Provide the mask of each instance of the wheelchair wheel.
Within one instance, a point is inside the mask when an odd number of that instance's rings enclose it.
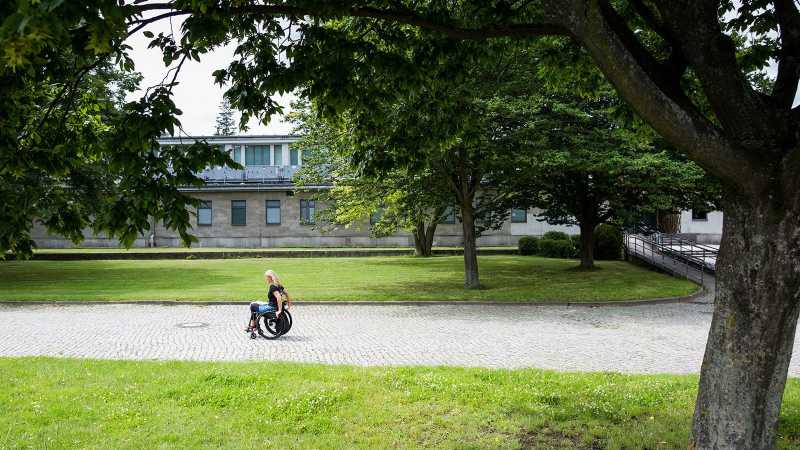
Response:
[[[282,316],[283,326],[282,334],[285,334],[289,332],[292,326],[292,317],[288,310],[284,310],[281,315]]]
[[[263,314],[258,317],[257,322],[257,328],[258,334],[267,339],[275,339],[281,336],[283,328],[282,324],[283,320],[276,320],[273,314]]]

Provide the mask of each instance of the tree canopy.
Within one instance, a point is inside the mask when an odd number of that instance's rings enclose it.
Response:
[[[698,395],[691,445],[695,448],[774,448],[781,402],[800,309],[800,181],[800,106],[794,106],[800,75],[800,11],[795,0],[708,1],[676,0],[554,0],[471,2],[409,1],[336,1],[308,0],[270,1],[172,0],[147,2],[119,0],[20,0],[0,4],[2,55],[0,61],[0,183],[4,183],[1,250],[25,251],[31,245],[26,233],[51,191],[40,188],[17,197],[17,190],[37,181],[43,186],[63,186],[67,176],[107,149],[110,167],[119,167],[114,186],[125,186],[111,206],[114,215],[99,224],[129,241],[133,233],[146,229],[146,213],[166,214],[167,224],[181,230],[187,222],[186,200],[173,186],[196,182],[190,172],[207,164],[222,165],[220,153],[201,144],[187,152],[171,149],[152,156],[156,136],[176,128],[178,111],[169,95],[184,60],[195,59],[226,42],[237,41],[232,63],[216,73],[217,82],[229,84],[227,97],[246,121],[255,114],[264,120],[281,109],[270,95],[299,89],[300,95],[315,98],[332,113],[355,97],[366,113],[377,103],[401,95],[420,94],[429,84],[428,71],[469,41],[562,36],[583,47],[632,110],[677,150],[721,180],[726,218],[721,257],[717,265],[716,304]],[[51,144],[36,140],[57,135],[58,128],[41,133],[42,126],[66,127],[70,120],[54,120],[53,112],[74,113],[83,78],[104,63],[114,62],[127,72],[134,69],[124,40],[156,20],[183,17],[182,34],[153,36],[153,45],[161,49],[166,63],[177,62],[172,78],[121,110],[107,139],[74,146],[85,133],[70,132]],[[70,207],[48,223],[68,223],[61,232],[81,222],[69,219]],[[463,81],[455,69],[446,83],[457,85]],[[777,69],[772,77],[765,70],[772,61]],[[362,80],[372,80],[372,89],[363,89]]]

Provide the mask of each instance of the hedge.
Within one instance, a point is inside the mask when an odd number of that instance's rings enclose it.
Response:
[[[595,230],[595,244],[594,257],[598,260],[615,260],[621,258],[623,243],[623,235],[621,229],[615,226],[607,224],[600,224]]]
[[[539,256],[558,258],[570,258],[574,257],[575,249],[570,239],[563,240],[547,239],[544,238],[539,241]]]
[[[539,238],[532,236],[524,236],[519,239],[518,244],[519,255],[534,255],[538,254],[539,248]]]
[[[570,240],[570,236],[567,233],[558,231],[547,231],[542,237],[542,239],[557,240]]]

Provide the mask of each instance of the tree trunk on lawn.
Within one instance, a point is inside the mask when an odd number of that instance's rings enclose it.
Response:
[[[726,196],[724,227],[717,271],[717,284],[715,308],[703,363],[693,423],[691,448],[702,449],[736,448],[741,449],[770,449],[775,447],[780,409],[795,336],[800,299],[800,194],[790,190],[754,196],[750,198]]]
[[[438,223],[438,214],[437,218],[432,220],[427,227],[426,233],[425,248],[428,256],[432,256],[432,248],[434,239],[435,231],[437,227]]]
[[[413,234],[415,250],[415,256],[420,257],[428,256],[425,253],[425,249],[424,245],[426,236],[425,237],[424,224],[422,221],[417,221],[414,229],[412,233]]]
[[[465,288],[471,289],[479,287],[479,277],[477,257],[476,236],[474,222],[474,206],[472,202],[472,195],[460,205],[461,210],[464,247],[465,281]]]
[[[413,233],[415,248],[415,256],[424,257],[432,256],[432,252],[433,236],[437,225],[435,221],[430,224],[426,225],[424,221],[418,221],[415,226]]]
[[[588,220],[584,220],[580,222],[580,235],[581,247],[580,256],[581,260],[580,265],[581,269],[590,269],[594,267],[594,231],[595,227],[594,223]]]

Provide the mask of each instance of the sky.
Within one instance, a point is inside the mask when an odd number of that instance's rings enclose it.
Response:
[[[212,135],[215,131],[215,122],[225,88],[214,83],[212,72],[218,69],[227,67],[233,56],[234,45],[230,45],[201,56],[201,61],[186,60],[178,77],[179,84],[173,88],[173,97],[177,106],[183,113],[179,118],[185,132],[190,135]],[[143,37],[142,30],[130,38],[128,43],[132,48],[130,54],[136,66],[136,70],[142,74],[141,90],[128,96],[130,100],[139,99],[147,87],[159,84],[169,69],[164,65],[160,49],[147,49],[150,39]],[[248,125],[248,131],[239,134],[289,134],[292,130],[292,125],[284,121],[282,117],[275,116],[266,127],[255,120],[251,120]],[[169,33],[170,21],[162,20],[146,28],[156,35],[160,32]],[[284,107],[284,111],[288,113],[290,103],[294,100],[294,96],[288,95],[274,98]],[[181,20],[173,20],[172,25],[175,32],[179,33]],[[239,116],[237,112],[236,119],[238,125]]]
[[[175,104],[184,112],[179,118],[186,133],[190,135],[212,135],[215,130],[215,121],[224,90],[221,86],[215,84],[211,75],[214,70],[225,68],[232,58],[234,46],[230,45],[201,56],[200,62],[186,60],[178,77],[179,84],[173,89]],[[160,83],[169,69],[164,66],[159,49],[146,49],[149,41],[140,31],[130,39],[129,43],[132,47],[131,55],[136,65],[136,69],[145,77],[141,84],[142,90],[131,95],[130,99],[139,98],[145,88]],[[276,115],[267,126],[263,125],[253,118],[248,125],[248,131],[238,134],[289,134],[292,130],[292,125]],[[146,28],[156,34],[170,31],[170,21],[162,20]],[[285,112],[290,111],[289,106],[295,97],[290,94],[274,98],[284,107]],[[173,20],[172,25],[175,31],[179,32],[180,20]],[[795,105],[800,104],[800,90],[795,97]],[[773,64],[769,71],[774,75],[776,69]]]

